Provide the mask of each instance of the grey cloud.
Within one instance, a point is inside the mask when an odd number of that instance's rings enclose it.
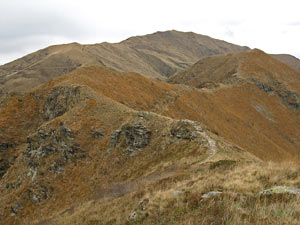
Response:
[[[67,18],[64,18],[60,16],[51,14],[47,16],[41,15],[40,17],[39,15],[18,19],[8,21],[4,21],[0,22],[0,26],[2,31],[0,35],[0,39],[8,39],[12,38],[28,36],[43,35],[65,35],[70,36],[78,34],[81,29],[75,24]]]
[[[62,8],[58,8],[54,5],[50,7],[41,4],[42,1],[34,1],[30,0],[26,1],[15,0],[2,4],[0,10],[0,27],[1,31],[0,36],[0,55],[2,56],[16,54],[20,54],[26,52],[26,49],[34,49],[42,47],[47,47],[47,45],[52,44],[50,40],[59,37],[62,39],[67,39],[74,40],[82,38],[84,35],[88,35],[88,28],[80,23],[72,14],[68,14],[68,12]],[[6,61],[2,57],[1,61]]]

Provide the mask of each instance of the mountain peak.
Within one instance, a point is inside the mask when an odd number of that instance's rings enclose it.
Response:
[[[182,32],[174,30],[168,30],[142,36],[132,37],[122,42],[113,44],[109,43],[104,43],[92,45],[81,45],[78,43],[74,43],[52,46],[33,53],[22,58],[0,67],[0,75],[1,79],[0,88],[0,95],[9,91],[23,91],[38,84],[71,71],[81,66],[94,65],[106,66],[124,72],[134,71],[149,77],[164,79],[179,71],[187,68],[203,57],[220,54],[243,51],[247,50],[247,48],[232,44],[226,42],[190,32]]]

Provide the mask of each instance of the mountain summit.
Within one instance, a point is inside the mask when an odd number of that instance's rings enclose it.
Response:
[[[82,45],[75,43],[53,46],[38,51],[0,67],[0,95],[7,92],[14,91],[22,91],[49,80],[53,78],[71,71],[79,67],[91,65],[106,66],[121,71],[127,72],[134,71],[149,77],[155,77],[163,79],[177,72],[187,68],[203,57],[220,54],[243,51],[249,48],[231,44],[226,42],[190,32],[180,32],[172,30],[173,31],[159,32],[143,36],[132,37],[119,43],[105,43],[89,45]]]

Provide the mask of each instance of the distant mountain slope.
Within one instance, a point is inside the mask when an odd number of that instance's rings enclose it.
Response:
[[[2,93],[14,91],[22,91],[40,84],[60,75],[67,73],[85,64],[92,64],[103,65],[97,57],[88,55],[83,49],[84,47],[76,43],[71,44],[53,46],[43,49],[0,67],[0,96],[2,91]]]
[[[285,54],[272,54],[272,56],[276,58],[293,68],[299,71],[300,71],[300,60],[297,58],[291,55]]]
[[[247,50],[248,48],[232,44],[205,36],[189,32],[189,33],[174,31],[165,31],[143,36],[133,37],[119,43],[105,43],[90,45],[82,45],[75,43],[48,47],[7,64],[0,67],[0,95],[7,92],[14,91],[22,91],[49,80],[53,78],[71,71],[81,66],[94,65],[106,66],[121,71],[133,71],[149,77],[158,77],[162,79],[171,75],[176,72],[187,68],[201,58],[207,56]]]
[[[238,53],[214,56],[203,58],[196,63],[190,68],[184,71],[179,72],[175,74],[167,80],[171,83],[181,83],[200,88],[205,87],[215,87],[229,84],[233,85],[250,81],[260,80],[271,87],[284,87],[295,88],[299,91],[294,84],[300,82],[300,72],[297,71],[290,67],[286,64],[258,49],[256,49]]]

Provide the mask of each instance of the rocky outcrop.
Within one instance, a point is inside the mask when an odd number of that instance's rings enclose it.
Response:
[[[9,169],[10,165],[6,160],[2,159],[0,159],[0,179],[2,178],[8,169]]]
[[[71,86],[60,86],[58,87],[54,87],[50,92],[43,107],[44,117],[49,120],[53,119],[64,114],[66,112],[73,106],[77,103],[79,102],[80,96],[80,87],[76,86],[77,87]]]
[[[119,142],[122,131],[121,130],[117,130],[113,132],[112,132],[110,136],[109,149],[110,150],[112,148],[116,147]]]
[[[15,203],[15,204],[11,206],[11,212],[10,216],[16,216],[18,214],[21,204],[19,202]]]
[[[75,137],[75,135],[70,128],[66,127],[63,123],[57,128],[39,128],[37,133],[27,138],[27,147],[24,153],[24,157],[28,163],[28,175],[34,180],[37,173],[37,169],[43,164],[45,166],[44,160],[50,156],[56,156],[52,159],[50,167],[48,165],[48,171],[55,173],[59,172],[63,170],[65,164],[73,161],[80,158],[85,158],[86,156],[83,150],[80,149],[80,147],[72,143],[72,141]]]
[[[259,81],[257,78],[253,78],[251,79],[258,88],[266,92],[269,92],[274,91],[274,88],[267,84]]]
[[[53,187],[51,185],[47,185],[38,183],[33,187],[28,190],[28,195],[29,193],[30,198],[33,202],[37,202],[38,203],[48,199],[51,197],[51,193],[53,192]]]
[[[92,130],[91,133],[94,138],[101,140],[104,136],[103,131],[101,130]]]
[[[175,137],[179,139],[190,140],[192,140],[198,137],[199,137],[199,135],[202,130],[202,128],[200,124],[194,121],[186,120],[181,120],[174,124],[170,131],[172,137]]]
[[[140,122],[139,124],[133,125],[135,126],[126,125],[122,127],[122,134],[124,134],[126,139],[126,145],[131,149],[140,149],[145,147],[149,144],[151,135],[152,133],[151,131],[146,129]]]
[[[4,142],[5,143],[0,143],[0,152],[2,152],[6,151],[10,148],[12,148],[16,146],[14,143],[10,143]]]
[[[282,83],[278,82],[278,81],[271,85],[269,84],[264,83],[260,81],[256,78],[253,78],[251,79],[258,88],[268,93],[271,92],[275,93],[276,95],[280,97],[283,102],[289,106],[290,106],[296,109],[300,109],[300,96],[298,93],[288,90],[284,87],[283,88]]]
[[[110,136],[110,149],[115,147],[120,143],[121,146],[126,148],[127,151],[129,151],[131,156],[135,155],[144,148],[149,145],[152,132],[145,127],[140,123],[139,123],[132,126],[130,125],[126,125],[122,126],[121,130],[117,130],[113,132]]]
[[[287,90],[279,90],[281,91],[277,91],[277,92],[279,96],[284,102],[290,106],[292,106],[294,108],[299,109],[300,107],[300,103],[299,98],[300,100],[299,96],[300,97],[298,93]]]

